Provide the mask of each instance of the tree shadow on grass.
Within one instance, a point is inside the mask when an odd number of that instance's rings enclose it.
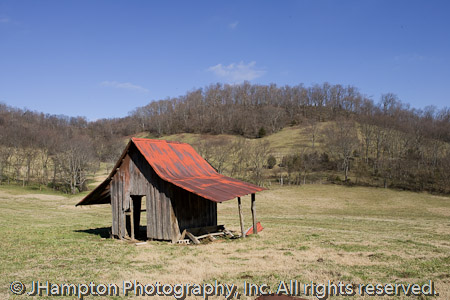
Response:
[[[111,234],[111,227],[101,227],[97,228],[80,230],[75,230],[75,232],[78,232],[91,234],[96,235],[102,238],[110,238]]]

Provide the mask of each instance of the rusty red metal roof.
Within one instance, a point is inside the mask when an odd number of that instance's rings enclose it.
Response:
[[[143,155],[147,161],[161,178],[193,193],[215,202],[220,202],[264,190],[264,188],[222,175],[218,173],[208,162],[197,153],[191,145],[185,143],[171,142],[160,140],[143,139],[133,138],[132,141]]]
[[[209,200],[216,202],[221,202],[264,190],[264,188],[229,177],[220,174],[204,159],[197,153],[190,144],[160,140],[136,138],[132,138],[112,172],[105,181],[81,201],[77,205],[109,203],[110,199],[109,193],[105,194],[105,189],[109,189],[109,183],[121,161],[132,143],[133,143],[146,160],[158,175],[164,180]]]

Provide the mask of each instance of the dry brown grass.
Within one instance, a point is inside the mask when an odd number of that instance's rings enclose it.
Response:
[[[325,283],[329,280],[351,283],[424,283],[428,280],[434,280],[441,299],[450,299],[450,198],[430,195],[371,188],[350,188],[328,185],[309,185],[300,187],[275,187],[257,195],[257,216],[265,228],[258,236],[237,240],[218,240],[212,243],[195,246],[174,245],[166,242],[150,242],[141,246],[105,238],[111,219],[109,206],[73,208],[80,199],[49,195],[12,195],[7,191],[0,191],[0,222],[3,238],[0,245],[1,278],[0,299],[11,297],[7,284],[14,280],[28,282],[32,280],[85,283],[90,281],[121,284],[125,280],[136,280],[143,283],[211,283],[217,280],[242,286],[244,282],[263,283],[276,287],[280,280],[296,279],[304,283]],[[235,231],[239,230],[236,200],[218,204],[219,223]],[[243,197],[246,226],[250,226],[251,217],[249,197]],[[350,299],[370,299],[356,296]]]

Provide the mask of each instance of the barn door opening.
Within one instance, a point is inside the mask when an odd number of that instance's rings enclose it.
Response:
[[[140,240],[146,240],[146,226],[140,227],[141,219],[141,213],[146,211],[146,195],[131,195],[130,208],[130,213],[126,217],[126,229],[129,237],[133,239]],[[146,220],[144,220],[144,224],[146,224]]]

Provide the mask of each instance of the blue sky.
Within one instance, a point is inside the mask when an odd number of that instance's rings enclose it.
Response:
[[[150,101],[181,95],[194,88],[200,88],[216,82],[237,83],[247,80],[252,83],[286,85],[324,83],[355,85],[364,94],[378,102],[382,93],[391,92],[397,94],[401,100],[417,108],[433,105],[439,107],[450,106],[450,1],[191,1],[44,1],[0,0],[0,101],[9,105],[54,114],[85,116],[90,120],[125,116],[136,107],[147,105]]]

